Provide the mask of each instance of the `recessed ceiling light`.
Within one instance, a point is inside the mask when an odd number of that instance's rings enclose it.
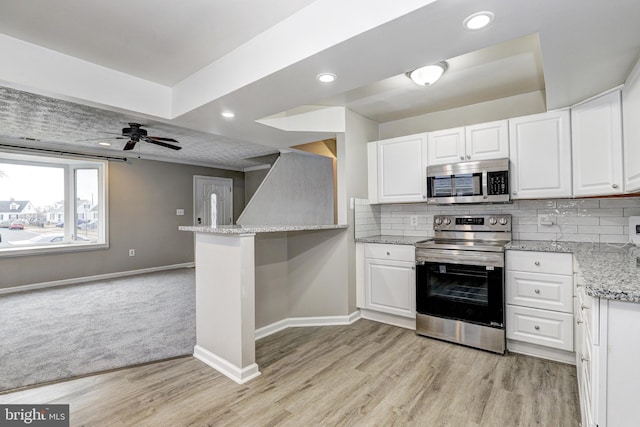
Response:
[[[331,73],[322,73],[317,75],[317,80],[323,83],[330,83],[335,81],[337,76]]]
[[[111,146],[111,143],[107,142],[99,142],[98,144],[102,146]]]
[[[473,14],[469,16],[463,21],[463,25],[465,29],[470,30],[478,30],[483,28],[491,24],[494,19],[495,15],[491,12],[487,11],[481,11]]]
[[[221,113],[222,116],[226,118],[234,118],[235,116],[235,114],[233,112],[229,111],[225,111]]]
[[[446,61],[441,61],[441,62],[423,67],[417,69],[406,73],[406,74],[415,84],[427,86],[431,85],[438,81],[442,75],[447,69],[448,65]]]

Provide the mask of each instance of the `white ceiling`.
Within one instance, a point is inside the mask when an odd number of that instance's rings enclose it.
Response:
[[[51,107],[55,102],[0,90],[0,134],[13,138],[27,136],[49,143],[86,148],[79,140],[102,136],[99,132],[117,131],[132,119],[150,126],[149,132],[177,138],[185,147],[179,152],[158,150],[151,155],[180,161],[246,167],[239,157],[263,154],[273,149],[331,137],[333,132],[286,132],[260,124],[256,120],[306,105],[341,105],[377,121],[383,122],[537,90],[545,90],[548,109],[563,108],[623,82],[640,54],[640,3],[636,0],[474,0],[406,0],[397,3],[386,0],[235,0],[189,0],[159,3],[152,0],[93,2],[78,0],[3,0],[0,4],[0,49],[3,53],[0,85],[81,104],[63,103],[69,117],[84,117],[83,138],[70,137],[69,129],[44,114],[21,117],[16,103],[37,99],[36,105]],[[429,88],[413,87],[403,74],[413,68],[447,59],[451,67],[440,82]],[[474,33],[462,29],[463,18],[480,10],[492,10],[497,17],[490,27]],[[314,77],[325,70],[339,76],[333,85],[320,85]],[[227,108],[237,113],[234,120],[223,119],[218,113]],[[110,110],[103,121],[96,118],[103,112],[95,107]],[[103,150],[112,153],[121,149],[116,144]],[[235,153],[235,145],[247,148]]]

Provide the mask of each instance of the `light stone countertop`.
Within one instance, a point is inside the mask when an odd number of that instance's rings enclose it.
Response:
[[[382,235],[373,236],[356,238],[355,241],[361,243],[369,243],[390,244],[413,245],[418,242],[430,239],[429,237],[423,236],[404,236]]]
[[[225,235],[254,234],[259,233],[302,231],[330,230],[339,229],[345,229],[349,226],[345,224],[332,224],[328,225],[259,225],[253,226],[231,225],[222,225],[214,227],[206,226],[178,226],[179,231],[185,231],[216,234]]]
[[[621,247],[616,245],[585,243],[561,242],[557,243],[537,241],[512,241],[505,249],[510,250],[556,252],[572,253],[578,265],[578,280],[584,285],[586,293],[590,296],[614,300],[640,303],[640,265],[637,260],[640,255],[640,248],[632,246]]]

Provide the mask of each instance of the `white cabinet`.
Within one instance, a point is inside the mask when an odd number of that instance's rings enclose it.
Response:
[[[490,159],[504,158],[508,157],[509,148],[508,139],[508,122],[504,120],[432,132],[428,133],[428,164],[432,165]]]
[[[508,350],[561,361],[572,361],[574,348],[573,327],[573,279],[572,254],[562,253],[515,251],[508,251],[506,255],[506,330]]]
[[[375,311],[415,319],[415,248],[411,245],[367,244],[364,249],[365,255],[365,287],[364,291],[365,295],[364,308]]]
[[[639,60],[634,69],[629,76],[622,91],[623,117],[624,163],[624,184],[626,192],[635,192],[640,191],[640,157],[640,120],[637,119],[640,117],[640,62]]]
[[[573,194],[575,197],[623,194],[622,147],[622,128],[620,91],[616,90],[571,108],[571,115],[573,171]]]
[[[640,336],[634,326],[640,324],[640,303],[627,302],[591,297],[585,293],[580,277],[577,282],[576,295],[576,358],[578,385],[583,426],[615,427],[626,427],[637,426],[640,418],[640,408],[637,397],[640,393],[640,370],[638,366],[638,354],[640,354]]]
[[[371,203],[393,203],[416,202],[424,201],[426,197],[426,134],[423,133],[374,142],[370,143],[368,152],[369,160],[368,164],[369,170],[369,199]]]
[[[545,198],[572,197],[571,170],[570,112],[565,110],[539,114],[517,118],[509,120],[509,139],[511,166],[511,179],[512,199]]]

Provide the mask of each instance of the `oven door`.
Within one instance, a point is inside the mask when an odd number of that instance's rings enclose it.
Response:
[[[416,309],[418,313],[500,328],[504,327],[504,255],[500,253],[492,253],[465,251],[429,250],[427,257],[420,257],[416,269]]]

